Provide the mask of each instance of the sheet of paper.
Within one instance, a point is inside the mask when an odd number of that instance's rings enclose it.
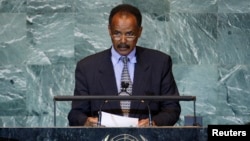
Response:
[[[138,123],[138,118],[134,118],[121,116],[112,114],[105,112],[101,112],[101,125],[107,127],[137,127]]]

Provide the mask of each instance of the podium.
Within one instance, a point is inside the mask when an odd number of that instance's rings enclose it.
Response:
[[[197,121],[196,120],[196,106],[195,104],[196,100],[196,96],[112,96],[114,95],[109,96],[105,95],[106,96],[99,95],[101,96],[92,96],[86,95],[88,96],[54,96],[54,125],[56,128],[56,102],[59,101],[74,101],[93,100],[101,100],[105,101],[123,100],[135,100],[143,102],[148,101],[166,101],[164,100],[173,101],[193,101],[193,124],[194,126],[198,125]],[[149,121],[151,124],[151,114],[150,110],[149,105],[147,105],[149,114]],[[100,107],[102,107],[101,105]],[[99,112],[101,112],[100,110]],[[100,109],[101,111],[101,108]]]
[[[0,141],[133,141],[191,141],[207,141],[207,128],[197,127],[193,126],[191,127],[187,127],[161,127],[129,128],[115,128],[93,127],[78,127],[70,128],[72,127],[58,128],[60,127],[54,128],[0,128]]]
[[[196,123],[195,104],[196,96],[129,96],[127,97],[117,96],[60,96],[54,96],[54,127],[41,128],[39,127],[17,128],[0,128],[0,141],[133,141],[195,141],[207,141],[207,128],[198,126],[160,126],[138,127],[89,127],[85,127],[81,126],[77,127],[56,127],[56,102],[59,101],[87,100],[136,100],[145,101],[150,100],[159,101],[166,100],[189,101],[194,101],[194,119],[193,123]]]

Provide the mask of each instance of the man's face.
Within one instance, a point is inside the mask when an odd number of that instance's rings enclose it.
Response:
[[[125,56],[127,55],[135,48],[137,41],[141,34],[142,28],[137,25],[136,17],[131,14],[127,13],[116,13],[112,19],[111,23],[108,28],[109,28],[109,32],[114,48],[120,55]]]

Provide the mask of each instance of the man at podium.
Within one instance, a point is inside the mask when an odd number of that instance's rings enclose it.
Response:
[[[98,96],[159,96],[179,96],[178,90],[172,71],[172,61],[169,55],[159,51],[143,47],[137,46],[137,42],[141,35],[143,29],[141,25],[142,21],[142,15],[138,8],[128,4],[122,4],[113,8],[110,13],[108,29],[112,44],[110,48],[82,59],[77,64],[75,71],[75,83],[74,96],[81,96],[89,95]],[[117,101],[88,100],[84,101],[72,101],[72,108],[68,114],[69,126],[94,126],[99,122],[98,113],[100,110],[109,113],[120,116],[138,118],[138,123],[137,127],[142,127],[149,126],[151,122],[149,119],[148,111],[150,107],[152,123],[155,126],[173,126],[179,119],[181,109],[179,101],[144,101],[146,102],[125,100]]]

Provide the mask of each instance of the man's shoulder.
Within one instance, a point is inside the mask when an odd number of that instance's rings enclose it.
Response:
[[[88,56],[85,57],[78,62],[81,63],[90,63],[99,62],[100,60],[104,60],[104,59],[109,57],[111,52],[110,53],[110,49],[105,49],[105,50],[98,52],[94,54],[92,54]]]
[[[159,56],[159,58],[164,57],[170,57],[170,55],[166,53],[159,50],[149,48],[138,46],[137,47],[137,51],[138,55],[142,56],[145,57],[143,56],[147,57],[151,57],[150,56],[158,58]]]

